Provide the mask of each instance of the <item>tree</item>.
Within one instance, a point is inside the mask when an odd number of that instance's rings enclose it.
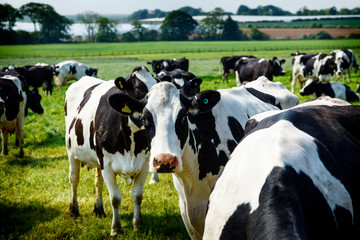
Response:
[[[325,31],[321,31],[317,33],[316,34],[316,39],[332,39],[331,35],[327,32]]]
[[[5,27],[5,23],[7,23],[7,27],[9,31],[12,31],[12,29],[15,25],[17,17],[18,18],[22,18],[22,16],[18,10],[14,8],[9,4],[0,4],[0,25],[1,29],[4,29]]]
[[[221,35],[221,39],[224,40],[242,40],[246,39],[246,35],[245,37],[242,32],[239,28],[237,22],[235,22],[229,15],[228,18],[224,21],[222,34]]]
[[[42,4],[38,3],[31,2],[29,3],[24,5],[20,7],[20,12],[24,15],[28,16],[33,24],[34,24],[34,32],[37,32],[36,25],[37,22],[39,22],[38,19],[39,15],[39,11],[41,11],[42,6],[43,8]]]
[[[239,15],[249,15],[250,10],[249,7],[248,7],[244,5],[240,5],[238,9],[236,14]]]
[[[252,40],[268,40],[270,38],[269,35],[266,34],[257,29],[258,28],[253,27],[252,29],[251,27],[251,31],[250,36]]]
[[[194,16],[205,15],[205,14],[202,10],[201,8],[196,9],[189,6],[187,6],[177,9],[185,12],[192,16]]]
[[[202,34],[204,34],[206,39],[210,40],[214,40],[217,39],[221,29],[223,28],[223,24],[224,22],[222,18],[224,11],[220,8],[215,8],[213,11],[209,12],[206,16],[202,21],[202,23],[200,27]]]
[[[160,28],[161,29],[161,33],[162,39],[167,40],[187,40],[189,35],[193,32],[197,25],[197,22],[187,13],[183,11],[177,10],[175,10],[168,14],[165,18]]]
[[[129,20],[137,20],[144,19],[148,18],[149,14],[148,10],[146,9],[142,9],[144,10],[139,10],[135,12],[128,17]]]
[[[100,17],[98,20],[98,32],[96,36],[96,41],[99,42],[112,42],[117,41],[117,37],[116,32],[117,21],[108,19],[109,18],[104,17]]]
[[[87,30],[88,35],[88,39],[90,42],[94,42],[96,39],[96,33],[95,33],[97,26],[97,21],[98,21],[100,17],[97,13],[91,11],[87,11],[83,13],[77,15],[78,20],[82,22],[85,26]]]
[[[141,41],[145,40],[144,39],[145,31],[146,33],[147,29],[141,25],[142,24],[138,21],[134,21],[130,24],[133,26],[132,30],[132,34],[133,32],[134,37]]]

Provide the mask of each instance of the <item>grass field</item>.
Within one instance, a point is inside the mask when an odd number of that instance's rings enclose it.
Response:
[[[63,105],[65,92],[70,83],[60,92],[55,89],[52,96],[43,96],[42,102],[45,112],[42,116],[30,112],[25,122],[24,145],[25,157],[21,159],[16,158],[15,135],[9,138],[9,156],[0,156],[0,176],[2,180],[0,184],[0,239],[109,239],[111,220],[112,215],[107,188],[104,186],[104,205],[107,218],[99,219],[92,213],[95,195],[93,171],[82,168],[78,194],[79,206],[81,217],[75,220],[69,216],[68,205],[70,198],[70,185],[68,179],[68,163],[64,140],[65,130]],[[51,64],[70,59],[78,60],[99,69],[99,78],[106,80],[128,75],[135,66],[145,65],[148,60],[164,58],[174,58],[187,57],[190,61],[190,71],[203,79],[202,89],[215,89],[235,87],[235,76],[230,77],[230,83],[222,83],[219,74],[219,61],[222,56],[240,54],[250,54],[260,57],[270,58],[274,56],[287,59],[284,68],[287,74],[282,77],[275,77],[275,81],[281,81],[288,89],[290,88],[291,60],[290,54],[296,50],[302,50],[308,52],[329,52],[336,48],[350,47],[354,50],[359,63],[360,41],[333,40],[331,41],[281,41],[259,42],[195,42],[112,44],[88,44],[13,46],[0,46],[0,66],[6,66],[11,63],[20,66],[42,62]],[[124,239],[189,239],[181,218],[178,205],[178,196],[173,186],[171,174],[161,174],[160,183],[153,185],[145,185],[142,211],[144,224],[140,230],[134,233],[131,227],[133,208],[131,198],[131,189],[122,178],[117,178],[123,197],[120,213],[124,233],[119,238]],[[99,48],[108,51],[115,48],[122,52],[125,48],[128,53],[111,56],[98,55]],[[360,81],[360,73],[352,73],[352,83],[347,83],[353,90]],[[35,55],[40,57],[15,57],[22,52],[31,56]],[[299,96],[298,84],[295,91],[302,101],[312,98]],[[59,52],[65,56],[58,57]],[[83,55],[86,50],[88,57]],[[198,53],[196,49],[203,49]]]

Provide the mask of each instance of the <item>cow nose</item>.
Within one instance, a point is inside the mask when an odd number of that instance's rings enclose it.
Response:
[[[178,164],[178,158],[175,156],[171,154],[167,153],[163,154],[159,154],[154,157],[153,162],[154,169],[159,173],[171,173],[176,171]]]

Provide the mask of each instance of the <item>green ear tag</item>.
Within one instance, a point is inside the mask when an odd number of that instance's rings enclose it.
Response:
[[[127,105],[126,103],[122,109],[122,112],[127,113],[131,113],[131,110]]]
[[[207,98],[206,97],[203,101],[204,104],[208,104],[208,102],[209,102]]]

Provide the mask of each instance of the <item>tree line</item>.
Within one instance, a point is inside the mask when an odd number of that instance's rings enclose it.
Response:
[[[81,36],[70,36],[69,31],[73,21],[57,13],[53,7],[47,4],[35,3],[31,2],[22,6],[18,9],[14,8],[9,4],[0,4],[0,44],[23,44],[46,43],[73,42],[83,41],[94,42],[113,42],[122,41],[126,42],[141,41],[151,41],[162,40],[166,41],[193,40],[266,40],[270,37],[256,28],[252,27],[249,35],[245,34],[239,27],[237,22],[232,19],[230,14],[220,8],[216,8],[212,11],[205,13],[205,18],[199,23],[192,18],[193,14],[203,15],[202,10],[189,7],[184,7],[166,14],[159,31],[146,29],[137,19],[131,22],[132,26],[132,30],[121,35],[117,34],[117,27],[119,21],[105,17],[91,11],[84,12],[77,15],[77,20],[85,25],[88,34],[84,40]],[[14,31],[13,29],[17,20],[28,17],[34,25],[34,32],[20,31]],[[280,9],[268,8],[270,5],[260,9],[275,14]],[[241,5],[238,10],[247,10]],[[160,11],[153,11],[160,14]]]

